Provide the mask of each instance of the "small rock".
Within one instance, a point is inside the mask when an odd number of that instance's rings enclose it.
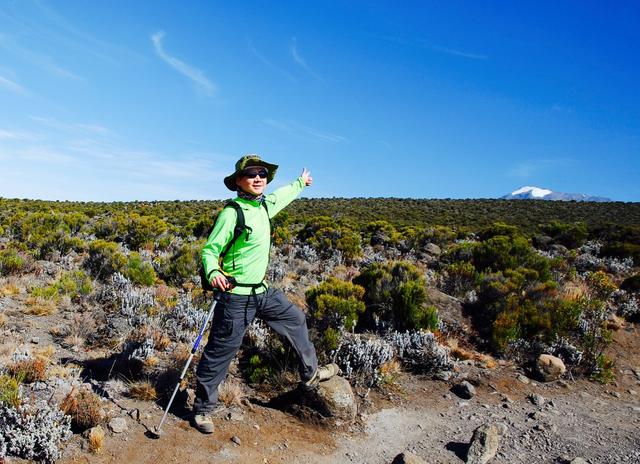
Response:
[[[253,426],[256,430],[260,430],[260,426],[258,424],[254,424],[254,426]]]
[[[613,396],[616,398],[620,398],[621,396],[621,394],[620,393],[616,391],[612,391],[611,394]]]
[[[466,462],[469,464],[487,464],[495,455],[499,446],[500,429],[496,425],[490,424],[483,424],[474,431],[467,454]]]
[[[517,376],[517,380],[524,384],[529,384],[530,380],[530,379],[522,374],[520,374]]]
[[[30,341],[33,344],[39,344],[40,340],[40,338],[35,336],[31,338]]]
[[[635,390],[631,389],[630,390],[629,388],[628,393],[632,395],[637,395],[637,392]]]
[[[231,441],[237,445],[240,446],[242,442],[241,443],[241,439],[238,436],[234,435],[231,437]]]
[[[588,462],[584,460],[584,459],[580,457],[577,457],[570,461],[570,464],[588,464]]]
[[[618,331],[624,327],[624,320],[616,315],[613,314],[606,320],[607,328],[614,331]]]
[[[532,403],[533,404],[537,406],[542,406],[545,402],[546,400],[542,395],[538,394],[532,394],[528,396],[528,398]]]
[[[450,371],[440,371],[434,375],[434,379],[444,381],[449,381],[452,377],[454,372]]]
[[[418,456],[410,452],[406,451],[397,455],[392,462],[392,464],[426,464],[424,460]]]
[[[553,381],[558,379],[566,372],[566,368],[563,362],[560,358],[546,354],[541,354],[538,358],[536,364],[537,372],[544,381],[547,382]]]
[[[470,399],[474,397],[476,393],[475,387],[467,381],[463,381],[452,388],[453,393],[454,393],[460,397],[466,399]]]
[[[124,432],[128,429],[128,425],[126,419],[122,417],[115,417],[109,421],[108,426],[110,430],[114,433],[120,433]]]

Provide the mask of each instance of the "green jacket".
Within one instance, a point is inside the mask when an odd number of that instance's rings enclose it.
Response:
[[[269,261],[270,244],[271,240],[269,219],[273,217],[296,198],[302,191],[305,186],[304,179],[300,177],[293,182],[274,191],[264,197],[268,210],[268,217],[265,209],[258,201],[234,198],[243,210],[246,225],[252,229],[248,237],[246,231],[238,238],[224,258],[223,267],[225,272],[235,278],[239,283],[248,284],[255,284],[263,282],[266,274]],[[202,259],[206,276],[211,280],[214,272],[220,272],[219,256],[224,247],[232,238],[237,219],[237,212],[231,207],[222,209],[217,218],[213,229],[202,251]],[[252,289],[248,287],[236,287],[230,291],[235,294],[246,295],[250,294]],[[257,294],[265,291],[266,287],[256,289]]]

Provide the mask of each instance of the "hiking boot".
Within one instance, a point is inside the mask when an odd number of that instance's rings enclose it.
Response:
[[[312,389],[317,386],[320,382],[328,380],[336,375],[340,375],[341,371],[338,365],[334,363],[332,363],[319,367],[314,374],[311,379],[303,383],[304,389]]]
[[[202,433],[207,434],[211,434],[214,430],[214,426],[213,422],[210,417],[206,414],[194,414],[192,420],[192,424],[196,429]]]

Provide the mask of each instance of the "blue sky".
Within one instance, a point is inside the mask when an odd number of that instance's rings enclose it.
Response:
[[[274,187],[293,179],[307,166],[316,180],[305,197],[338,197],[490,198],[504,195],[524,185],[603,196],[622,201],[640,201],[640,4],[634,1],[516,2],[366,2],[348,1],[296,2],[130,2],[0,0],[0,197],[75,200],[157,200],[227,198],[232,195],[221,183],[243,153],[256,153],[281,166]]]

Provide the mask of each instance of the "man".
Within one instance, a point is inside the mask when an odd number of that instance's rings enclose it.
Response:
[[[267,184],[273,180],[278,166],[264,161],[257,155],[246,155],[237,161],[235,172],[224,179],[226,187],[237,192],[236,202],[244,218],[246,229],[234,240],[234,234],[238,221],[239,214],[234,207],[225,207],[219,214],[212,231],[202,251],[202,258],[206,277],[213,287],[223,291],[214,312],[210,334],[196,372],[197,382],[193,421],[193,426],[203,433],[213,433],[214,427],[209,414],[217,405],[219,384],[224,380],[231,362],[239,349],[246,329],[256,316],[262,319],[276,332],[288,340],[296,351],[300,361],[299,370],[303,387],[312,388],[320,381],[326,380],[339,373],[338,365],[331,364],[319,368],[315,350],[309,339],[305,314],[290,302],[281,291],[270,288],[264,280],[268,265],[271,240],[270,220],[300,194],[304,187],[311,185],[313,181],[310,172],[305,168],[298,179],[268,195],[263,194]],[[231,285],[226,276],[234,277],[235,286]]]

